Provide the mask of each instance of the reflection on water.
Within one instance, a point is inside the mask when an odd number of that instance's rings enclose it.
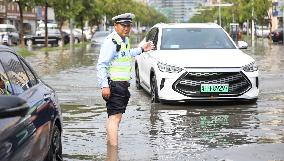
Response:
[[[130,91],[132,95],[126,112],[123,116],[119,133],[119,147],[117,151],[108,147],[106,141],[105,123],[107,118],[105,104],[102,98],[100,89],[97,85],[96,71],[95,67],[98,56],[99,48],[92,48],[88,45],[86,48],[78,49],[71,51],[67,50],[42,53],[27,59],[35,68],[47,83],[51,85],[58,92],[63,112],[64,127],[63,136],[63,152],[65,160],[71,161],[88,160],[111,160],[111,156],[120,160],[133,160],[137,161],[154,160],[198,160],[200,154],[215,149],[224,149],[241,145],[251,144],[276,143],[284,143],[284,87],[282,87],[284,70],[283,55],[280,51],[281,47],[276,46],[272,49],[264,47],[255,50],[249,49],[245,51],[253,56],[258,62],[261,72],[261,82],[262,86],[260,98],[255,105],[213,105],[209,106],[205,105],[201,106],[189,105],[170,105],[151,104],[149,96],[143,91],[136,90],[134,84],[135,80],[131,81],[131,86]]]
[[[246,50],[243,50],[250,55],[254,58],[255,58],[261,72],[266,72],[275,73],[284,74],[284,60],[283,49],[283,45],[272,44],[270,45],[269,46],[268,39],[258,39],[254,44],[255,47],[254,48],[250,47]]]
[[[140,106],[133,105],[129,106],[126,113],[123,117],[120,131],[119,142],[119,155],[120,160],[184,160],[197,158],[199,154],[210,150],[255,143],[283,143],[283,128],[284,118],[283,104],[275,104],[272,109],[271,106],[259,105],[209,106],[211,107],[198,106],[194,107],[158,105],[160,104]],[[78,105],[62,105],[64,117],[64,152],[66,159],[85,160],[105,160],[109,155],[105,137],[105,125],[106,115],[104,106],[95,106],[89,107]]]
[[[197,154],[215,148],[224,148],[236,145],[248,144],[257,142],[256,137],[249,134],[251,130],[259,128],[259,120],[255,117],[257,114],[256,107],[254,106],[213,107],[172,107],[164,109],[165,105],[161,105],[158,107],[152,107],[150,119],[151,121],[151,128],[149,129],[152,145],[159,149],[165,149],[155,160],[163,160],[163,158],[179,159],[178,157],[184,158],[193,157]]]
[[[57,73],[61,71],[67,70],[71,68],[81,68],[87,66],[91,66],[95,64],[98,56],[99,50],[98,48],[91,48],[90,44],[85,46],[86,47],[71,49],[73,50],[61,50],[47,51],[49,52],[43,51],[35,51],[37,52],[36,56],[26,58],[30,63],[37,71],[41,75],[45,75]]]

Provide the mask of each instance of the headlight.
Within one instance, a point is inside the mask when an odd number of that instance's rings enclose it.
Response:
[[[253,72],[258,70],[258,67],[255,62],[253,62],[249,64],[242,67],[245,72]]]
[[[165,72],[174,73],[178,73],[183,70],[182,69],[182,68],[169,65],[165,63],[158,62],[157,64],[160,71]]]

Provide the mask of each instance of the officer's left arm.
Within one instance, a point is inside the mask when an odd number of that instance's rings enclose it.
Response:
[[[107,68],[108,70],[111,61],[114,57],[113,53],[115,52],[115,47],[116,47],[110,40],[106,39],[102,45],[100,52],[100,53],[97,65],[97,73],[99,85],[101,88],[110,86],[108,84],[108,73]]]
[[[132,49],[127,50],[123,51],[120,51],[119,55],[124,56],[130,56],[134,57],[141,54],[142,52],[142,48],[134,48]]]

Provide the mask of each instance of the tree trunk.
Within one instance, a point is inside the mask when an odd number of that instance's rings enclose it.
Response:
[[[84,25],[83,16],[81,16],[80,19],[81,26],[82,34],[81,32],[82,36],[82,40],[80,41],[84,42],[84,32],[83,34]]]
[[[45,24],[45,47],[48,47],[48,35],[47,20],[48,20],[47,17],[48,12],[47,14],[48,9],[48,5],[47,0],[45,2],[45,18],[44,16]]]
[[[64,36],[63,35],[62,28],[64,21],[62,20],[60,20],[59,24],[59,28],[61,39],[64,46]]]
[[[19,24],[20,31],[20,35],[19,33],[20,39],[20,46],[23,47],[25,46],[24,38],[24,34],[23,21],[23,7],[21,1],[16,2],[18,3],[20,15],[20,26]]]

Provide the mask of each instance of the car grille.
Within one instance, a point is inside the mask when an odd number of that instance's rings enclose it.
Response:
[[[237,96],[242,94],[249,90],[252,86],[250,82],[246,76],[241,72],[185,72],[173,85],[173,90],[174,90],[186,96],[195,97],[200,97],[219,96],[223,96],[228,97],[233,96]],[[228,93],[202,93],[200,92],[201,84],[229,84],[229,89]]]

